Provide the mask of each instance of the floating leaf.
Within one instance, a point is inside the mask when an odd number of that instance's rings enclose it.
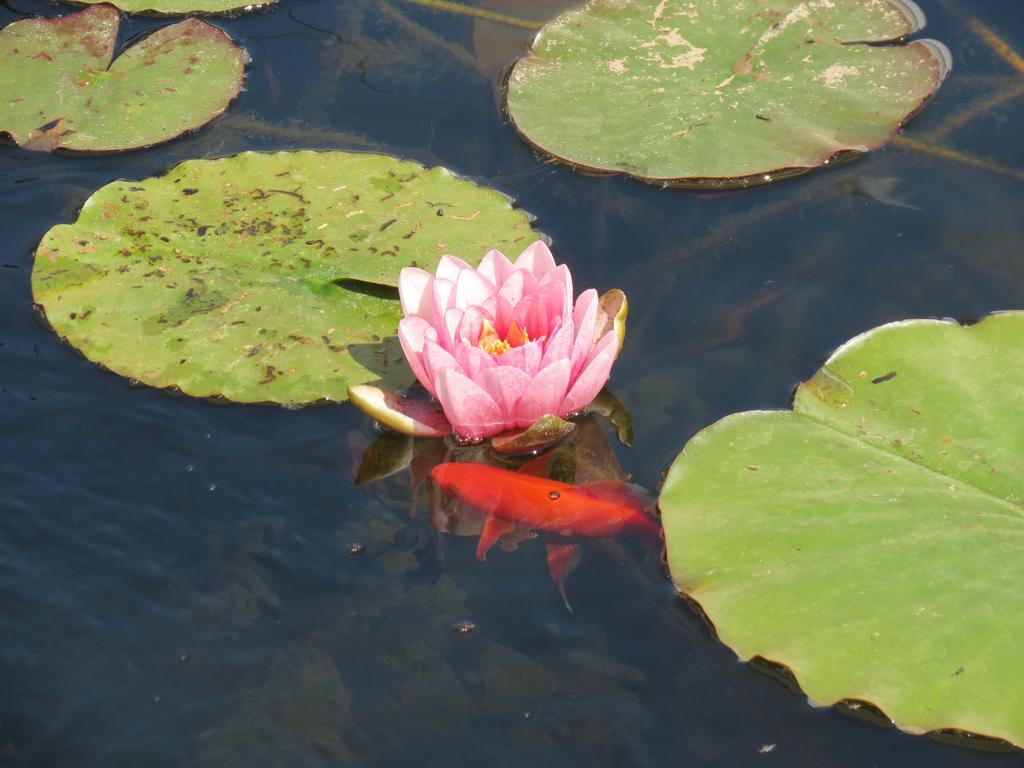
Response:
[[[583,169],[626,173],[652,183],[688,185],[745,185],[823,165],[839,153],[868,151],[882,145],[936,90],[950,67],[949,51],[938,42],[921,40],[907,45],[871,45],[903,38],[924,24],[920,10],[905,0],[659,0],[592,0],[553,19],[536,37],[531,52],[515,64],[507,83],[507,109],[518,130],[538,149]]]
[[[599,302],[598,325],[595,334],[595,338],[600,338],[610,329],[614,327],[617,338],[616,358],[620,352],[625,341],[626,323],[628,312],[628,303],[625,293],[619,289],[612,289],[601,295]]]
[[[401,312],[394,287],[374,284],[395,281],[401,268],[414,263],[431,271],[446,251],[476,263],[491,246],[516,253],[536,238],[525,212],[514,210],[505,196],[454,177],[450,172],[376,154],[306,152],[250,153],[213,161],[195,160],[176,165],[167,175],[138,182],[118,181],[101,188],[85,204],[77,223],[51,228],[38,248],[33,276],[34,295],[56,331],[91,359],[120,374],[159,388],[171,386],[196,397],[220,395],[235,401],[301,404],[322,399],[345,400],[348,386],[383,377],[387,389],[399,389],[413,381],[394,335]]]
[[[1024,392],[1024,311],[994,315],[968,328],[949,321],[913,320],[879,327],[845,344],[796,393],[792,411],[755,411],[729,416],[694,436],[670,469],[660,501],[670,566],[676,586],[699,602],[721,637],[743,659],[760,657],[789,667],[809,697],[825,705],[842,700],[869,701],[909,732],[956,729],[1024,744],[1024,659],[1019,648],[1024,602],[1024,435],[1017,419]]]
[[[276,4],[277,0],[254,0],[250,2],[241,2],[241,0],[114,0],[75,0],[76,4],[92,5],[107,2],[125,12],[135,14],[162,15],[205,14],[220,15],[234,15],[264,9]]]
[[[529,427],[518,431],[512,431],[493,437],[490,445],[498,454],[515,455],[526,455],[535,454],[548,449],[564,440],[576,431],[576,425],[551,414],[546,414]]]
[[[441,437],[451,434],[451,428],[443,412],[435,402],[428,400],[415,400],[369,385],[360,384],[350,386],[348,390],[349,400],[361,410],[384,426],[405,436],[430,438]]]
[[[157,30],[113,60],[120,19],[118,11],[110,5],[99,5],[65,17],[16,21],[0,31],[0,104],[6,105],[0,116],[0,132],[9,134],[23,148],[44,151],[62,150],[106,152],[147,147],[198,129],[223,112],[241,88],[247,55],[222,31],[199,19],[189,19]]]

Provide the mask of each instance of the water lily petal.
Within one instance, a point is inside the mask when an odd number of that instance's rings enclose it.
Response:
[[[588,359],[596,341],[594,337],[598,314],[599,299],[595,289],[589,289],[582,293],[577,300],[573,313],[573,325],[575,329],[575,337],[571,353],[573,380],[577,377]]]
[[[516,413],[519,402],[531,379],[525,372],[517,368],[508,366],[495,366],[482,372],[479,379],[483,387],[501,409],[502,417],[504,422],[503,429],[512,429],[516,424]]]
[[[422,359],[426,373],[434,388],[434,396],[438,396],[437,391],[439,375],[444,370],[449,368],[457,370],[461,370],[457,360],[439,344],[433,342],[428,339],[424,346]]]
[[[520,269],[516,269],[508,275],[498,291],[498,295],[504,297],[513,308],[526,296],[536,291],[539,284],[536,278],[531,272]]]
[[[526,296],[514,307],[512,315],[513,321],[528,332],[531,338],[539,338],[543,336],[547,336],[552,326],[550,320],[561,318],[560,299],[557,295],[561,288],[556,285],[549,285],[544,288]],[[549,307],[554,308],[553,316],[549,316]]]
[[[518,368],[532,377],[540,370],[543,352],[542,344],[538,341],[533,341],[518,347],[512,348],[501,355],[492,358],[497,365]]]
[[[503,297],[499,295],[495,295],[490,297],[483,303],[482,307],[489,315],[492,319],[492,324],[500,337],[504,338],[509,330],[512,318],[512,305]]]
[[[466,309],[472,306],[482,305],[488,297],[494,294],[495,290],[475,269],[463,269],[459,274],[456,283],[455,306]]]
[[[439,261],[438,266],[435,272],[435,277],[438,278],[449,280],[454,284],[456,282],[459,272],[466,269],[472,269],[469,264],[457,257],[449,255],[443,255]]]
[[[431,380],[427,373],[423,359],[423,352],[426,341],[425,335],[427,330],[431,329],[429,323],[421,317],[407,317],[400,321],[398,327],[398,337],[405,356],[415,376],[430,394],[434,396],[434,388]]]
[[[498,289],[513,270],[512,262],[499,250],[491,250],[486,253],[479,266],[478,271]]]
[[[513,263],[516,268],[528,270],[538,279],[555,268],[555,262],[550,250],[546,244],[538,240],[526,248]]]
[[[546,366],[555,360],[562,358],[570,359],[573,347],[574,327],[572,323],[557,324],[557,330],[544,341],[544,352],[541,365]]]
[[[437,380],[437,397],[445,413],[455,432],[461,437],[473,439],[488,437],[503,430],[504,422],[500,408],[491,396],[480,386],[453,368],[443,368]]]
[[[435,278],[433,283],[432,290],[433,316],[429,319],[433,324],[442,325],[445,314],[448,310],[455,306],[455,282],[451,280],[440,278]]]
[[[557,415],[566,415],[578,412],[588,405],[598,394],[609,378],[612,365],[616,357],[617,339],[615,332],[610,330],[599,341],[582,370],[567,393],[558,410]]]
[[[460,370],[470,378],[475,380],[481,371],[497,366],[495,357],[474,345],[459,342],[455,346],[453,352]]]
[[[566,321],[571,313],[573,302],[573,284],[571,274],[566,265],[560,265],[547,273],[540,282],[542,287],[552,284],[560,285],[561,290],[552,292],[558,299],[559,305],[558,310]],[[555,312],[549,311],[549,315]]]
[[[568,359],[562,358],[540,370],[527,387],[520,399],[516,414],[517,426],[529,426],[542,416],[549,414],[559,415],[555,412],[563,400],[569,383],[570,363]]]
[[[464,314],[463,310],[457,307],[451,307],[443,316],[444,332],[441,336],[441,345],[448,351],[453,351],[454,346],[459,340],[458,329],[464,318]]]
[[[398,284],[400,300],[404,316],[420,316],[429,322],[432,318],[432,285],[435,279],[431,274],[422,269],[411,267],[405,267],[400,272]]]
[[[494,326],[494,318],[485,308],[478,306],[472,306],[466,310],[454,337],[455,343],[467,343],[475,346],[479,341],[484,321]]]
[[[556,319],[562,323],[568,323],[572,316],[573,309],[571,285],[567,294],[565,286],[561,281],[552,281],[541,286],[540,292],[543,298],[546,320],[546,326],[550,329]]]

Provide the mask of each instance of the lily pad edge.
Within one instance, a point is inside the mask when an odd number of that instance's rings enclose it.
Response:
[[[193,23],[212,28],[237,50],[240,58],[241,68],[231,96],[219,111],[215,112],[203,123],[150,143],[110,149],[96,149],[84,150],[56,147],[50,153],[55,155],[92,156],[106,156],[150,149],[195,133],[212,125],[224,116],[236,101],[244,88],[252,58],[247,49],[226,31],[218,26],[205,21],[192,13],[174,23],[154,28],[142,36],[123,41],[121,45],[117,44],[123,30],[123,20],[129,13],[108,0],[102,2],[86,3],[63,3],[75,9],[71,14],[49,17],[29,17],[15,20],[0,28],[0,32],[20,20],[34,20],[49,24],[58,22],[70,16],[106,6],[118,12],[118,21],[112,58],[108,66],[108,70],[129,50],[152,34],[177,25]],[[23,149],[10,132],[0,129],[0,142]],[[183,14],[160,13],[155,15],[165,18],[180,18]],[[278,0],[269,0],[270,5]]]
[[[63,345],[91,364],[126,381],[128,387],[155,389],[173,397],[193,398],[218,405],[259,406],[272,406],[290,410],[298,410],[309,407],[320,407],[345,403],[349,400],[326,397],[304,402],[282,402],[274,400],[239,402],[219,393],[199,395],[186,392],[174,384],[160,386],[142,381],[129,374],[123,373],[88,355],[76,346],[49,321],[44,305],[35,301],[33,296],[32,306],[42,322],[59,340]],[[141,181],[162,178],[171,174],[180,166],[198,160],[213,162],[250,154],[296,154],[305,153],[322,154],[329,153],[371,155],[416,164],[427,170],[436,167],[443,167],[452,177],[499,194],[515,207],[516,198],[502,190],[479,183],[475,178],[459,174],[444,166],[429,166],[415,159],[402,158],[387,152],[368,152],[344,149],[296,149],[265,152],[254,150],[245,150],[221,156],[196,158],[189,158],[176,162],[164,171],[136,181]],[[72,220],[54,224],[44,232],[32,248],[33,262],[44,239],[48,236],[50,229],[61,224],[73,225],[77,223],[83,209],[92,197],[111,184],[119,182],[131,183],[131,179],[117,178],[92,191],[83,203],[74,209]],[[388,286],[378,283],[353,280],[353,282],[383,288],[395,288],[394,303],[399,306],[397,286]],[[537,215],[527,210],[516,207],[530,225],[537,220]],[[548,245],[552,245],[552,238],[543,231],[535,230],[536,236]],[[397,339],[397,327],[394,334],[381,339],[380,344]],[[477,258],[482,259],[485,254],[479,254]]]
[[[928,49],[937,68],[934,86],[928,96],[923,99],[881,140],[863,150],[844,149],[823,158],[816,165],[776,168],[736,177],[649,177],[609,167],[593,166],[572,161],[557,154],[536,142],[519,127],[509,107],[509,83],[517,67],[534,56],[534,46],[547,31],[549,26],[560,21],[561,13],[538,30],[526,53],[515,60],[506,70],[501,85],[501,102],[504,115],[518,137],[545,160],[567,167],[572,171],[600,177],[624,176],[637,181],[662,188],[702,190],[729,190],[755,187],[802,175],[813,170],[850,161],[889,144],[912,119],[929,103],[952,70],[952,53],[943,42],[930,38],[923,38],[907,41],[908,37],[923,28],[925,20],[907,16],[907,29],[902,35],[887,40],[853,41],[844,44],[861,45],[899,44],[909,46],[920,45]],[[902,4],[902,0],[893,0],[906,15],[908,11]],[[563,14],[578,9],[580,5],[566,10]]]
[[[1002,737],[952,726],[933,729],[925,729],[899,725],[876,702],[852,697],[845,697],[830,701],[817,701],[805,691],[794,668],[784,659],[765,656],[757,653],[744,657],[722,639],[717,626],[705,610],[698,597],[681,585],[675,575],[669,572],[673,587],[689,609],[703,621],[716,640],[731,651],[740,660],[760,672],[776,679],[795,694],[804,696],[812,707],[819,708],[831,707],[840,712],[882,727],[891,727],[913,736],[925,736],[936,741],[982,751],[1011,752],[1020,751],[1024,746]],[[951,324],[964,328],[976,325],[991,317],[1007,315],[1018,315],[1024,317],[1024,310],[1012,309],[994,311],[962,321],[951,318],[917,318],[894,321],[873,327],[853,337],[834,350],[817,370],[823,370],[838,356],[861,343],[872,334],[885,329],[913,324]],[[785,414],[798,415],[791,407],[799,387],[795,387],[789,408],[755,409],[731,413],[700,429],[688,439],[664,476],[662,487],[666,485],[674,469],[682,464],[681,459],[695,439],[701,439],[721,425],[742,419]]]
[[[269,11],[278,4],[279,0],[254,0],[250,3],[239,0],[238,4],[224,10],[212,11],[199,10],[169,11],[150,8],[135,10],[127,10],[123,8],[114,0],[97,0],[93,3],[86,0],[58,0],[59,4],[70,7],[80,9],[106,4],[115,7],[121,14],[149,18],[164,18],[168,19],[186,17],[220,18],[227,19],[235,18],[254,13]]]

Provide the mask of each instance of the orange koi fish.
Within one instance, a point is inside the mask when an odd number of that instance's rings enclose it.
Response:
[[[660,536],[661,527],[649,513],[654,503],[641,487],[618,481],[603,481],[579,486],[475,463],[446,463],[435,466],[432,471],[433,480],[450,495],[488,514],[477,547],[477,556],[481,561],[496,541],[518,524],[526,528],[564,536],[611,537],[623,532]],[[580,561],[577,544],[551,541],[548,545],[547,559],[550,573],[565,601],[564,581]]]

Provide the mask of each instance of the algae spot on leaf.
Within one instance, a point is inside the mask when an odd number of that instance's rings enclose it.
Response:
[[[0,105],[0,130],[24,148],[41,151],[113,152],[152,146],[197,129],[225,111],[242,86],[247,55],[221,30],[199,19],[189,19],[159,29],[114,58],[120,15],[114,7],[103,3],[61,18],[17,20],[0,31]]]
[[[693,437],[669,470],[660,501],[670,569],[676,586],[698,602],[723,640],[744,660],[760,657],[791,669],[807,696],[824,705],[847,700],[870,702],[906,731],[958,730],[1024,745],[1024,710],[1020,709],[1024,663],[1019,647],[1024,601],[1024,434],[1016,418],[1024,393],[1024,311],[995,314],[967,328],[951,321],[913,320],[881,326],[846,343],[796,393],[791,411],[752,411],[726,417]]]
[[[552,20],[538,34],[529,53],[516,63],[507,81],[507,111],[520,134],[538,149],[575,167],[594,171],[621,172],[658,185],[729,187],[761,183],[819,166],[840,155],[864,152],[883,145],[937,90],[950,67],[950,53],[940,42],[920,40],[904,45],[876,45],[896,42],[923,26],[923,14],[907,0],[728,0],[638,0],[590,0]]]
[[[450,172],[376,154],[305,151],[243,154],[218,160],[185,161],[160,178],[110,183],[88,198],[75,224],[54,226],[40,242],[33,272],[33,294],[55,330],[89,358],[122,375],[156,387],[174,387],[189,395],[297,405],[322,400],[345,400],[349,386],[382,380],[388,390],[407,386],[413,379],[394,335],[402,314],[395,287],[400,268],[414,264],[432,271],[443,254],[450,253],[476,264],[492,246],[515,253],[537,238],[527,213],[515,209],[504,195],[453,176]],[[431,201],[443,200],[452,217],[437,218]],[[378,180],[388,179],[388,191],[382,195]]]

